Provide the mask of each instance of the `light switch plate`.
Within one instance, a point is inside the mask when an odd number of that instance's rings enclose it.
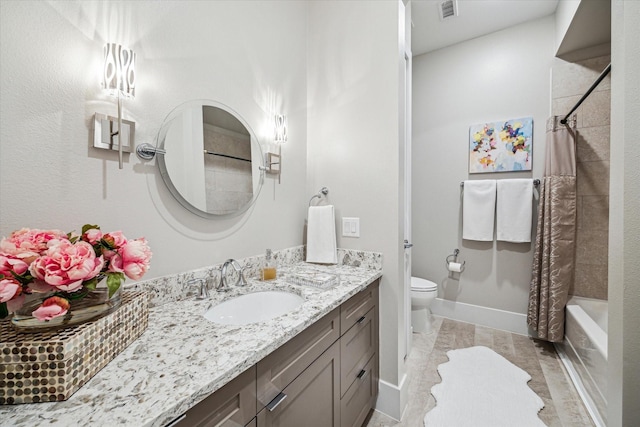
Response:
[[[347,237],[360,237],[360,233],[359,218],[357,217],[342,217],[342,236]]]

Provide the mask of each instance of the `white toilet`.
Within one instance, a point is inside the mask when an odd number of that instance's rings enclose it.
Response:
[[[416,277],[411,277],[411,312],[413,332],[420,333],[432,333],[430,305],[437,295],[437,284],[428,280]]]

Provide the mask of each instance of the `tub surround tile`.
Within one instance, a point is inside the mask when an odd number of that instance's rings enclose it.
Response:
[[[588,228],[590,229],[580,229],[576,234],[576,263],[594,265],[599,265],[603,266],[608,264],[608,234],[607,230],[594,229]]]
[[[569,294],[572,295],[598,299],[608,300],[608,265],[600,265],[577,263],[573,287],[570,288]]]
[[[609,161],[593,161],[589,162],[583,162],[577,163],[577,196],[590,196],[594,195],[605,196],[609,196]]]
[[[334,288],[326,290],[290,285],[281,280],[266,282],[250,279],[248,287],[234,288],[226,292],[213,292],[210,300],[197,301],[180,294],[177,284],[208,271],[204,269],[172,277],[137,283],[151,289],[158,286],[156,300],[164,300],[162,294],[168,290],[159,288],[163,283],[176,288],[172,293],[173,300],[150,310],[148,327],[145,333],[118,356],[65,402],[0,407],[0,417],[4,423],[14,426],[32,426],[35,419],[41,425],[110,425],[163,426],[190,408],[280,346],[382,275],[381,269],[337,265],[312,267],[341,276],[341,283]],[[220,325],[206,321],[201,315],[214,303],[248,292],[274,289],[290,291],[302,295],[306,301],[297,309],[283,316],[264,322],[242,326]],[[295,260],[300,250],[282,253],[283,259]],[[308,268],[309,264],[298,264],[290,267],[302,269]]]
[[[610,158],[610,126],[597,126],[595,127],[591,127],[579,129],[577,133],[576,152],[576,162],[595,161],[608,161]]]
[[[581,95],[587,91],[591,85],[597,78],[610,62],[610,55],[603,56],[592,58],[574,63],[566,62],[560,59],[556,59],[553,68],[552,91],[554,97],[558,97],[576,95]],[[609,74],[595,89],[595,91],[603,91],[610,90],[611,86],[611,75]]]
[[[610,126],[610,120],[611,90],[607,90],[605,91],[594,91],[583,103],[580,108],[582,116],[583,116],[581,126],[584,128],[599,126]]]

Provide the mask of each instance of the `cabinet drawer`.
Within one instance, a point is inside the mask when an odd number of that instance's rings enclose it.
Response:
[[[258,410],[270,402],[288,385],[297,377],[317,358],[340,337],[340,312],[337,308],[272,353],[257,363],[257,380]]]
[[[341,406],[339,392],[339,380],[340,348],[338,343],[335,343],[317,359],[298,377],[282,391],[282,396],[268,407],[263,408],[257,415],[257,427],[339,427]]]
[[[363,369],[363,373],[351,386],[341,401],[341,427],[361,427],[369,412],[375,405],[375,401],[377,394],[377,355],[373,355]]]
[[[365,314],[361,316],[358,322],[342,336],[340,341],[341,349],[341,395],[344,395],[347,390],[356,379],[361,371],[365,367],[372,355],[376,352],[377,342],[377,312],[374,307]]]
[[[356,322],[374,306],[377,305],[378,297],[378,289],[379,279],[374,282],[365,289],[352,297],[341,305],[341,335],[351,328]]]
[[[252,367],[186,412],[183,420],[171,425],[179,427],[231,427],[244,426],[254,418],[256,413],[256,367]]]

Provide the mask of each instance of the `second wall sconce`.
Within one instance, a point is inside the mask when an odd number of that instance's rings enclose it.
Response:
[[[123,169],[123,152],[131,152],[134,145],[135,127],[135,122],[122,119],[122,101],[124,97],[133,99],[135,95],[136,78],[135,65],[136,55],[134,51],[115,43],[107,43],[104,48],[104,58],[101,82],[103,88],[113,96],[118,96],[118,118],[96,113],[94,119],[93,147],[115,150],[114,137],[117,137],[118,143],[117,147],[119,162],[119,168]]]

